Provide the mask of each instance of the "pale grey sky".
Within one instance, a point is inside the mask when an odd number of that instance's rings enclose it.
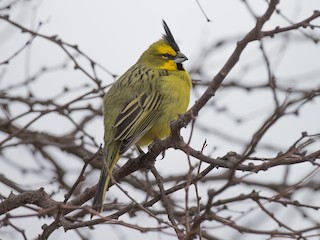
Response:
[[[55,35],[67,42],[78,45],[80,49],[113,73],[119,75],[129,68],[149,45],[160,38],[164,32],[161,23],[162,19],[166,20],[182,51],[190,59],[185,65],[187,70],[196,64],[203,47],[220,39],[235,37],[234,42],[223,52],[219,52],[206,63],[209,81],[228,59],[238,40],[254,26],[254,20],[240,0],[213,1],[199,0],[205,12],[212,21],[207,23],[195,0],[165,0],[159,1],[141,0],[137,1],[127,0],[112,1],[56,0],[40,0],[23,3],[10,13],[10,18],[28,27],[37,25],[38,20],[44,22],[39,32],[49,35]],[[213,111],[206,109],[200,112],[198,121],[205,124],[209,122],[211,127],[228,129],[234,136],[249,140],[271,110],[270,93],[256,93],[251,95],[245,92],[234,95],[219,91],[214,99],[219,106],[228,106],[234,113],[245,117],[252,116],[250,126],[240,127],[225,116],[215,116]],[[287,48],[282,58],[271,62],[277,76],[291,81],[297,75],[319,70],[320,50],[319,45],[307,45],[303,42],[293,41],[284,46],[282,42],[276,40],[270,44],[266,41],[267,49],[272,53]],[[25,54],[15,59],[12,63],[15,67],[8,68],[6,81],[0,83],[0,88],[20,81],[44,65],[58,65],[66,56],[62,50],[53,44],[37,38],[30,51],[31,64],[25,68],[26,58]],[[305,110],[299,118],[290,117],[278,123],[262,141],[287,148],[303,131],[316,132],[320,130],[320,104],[319,100]],[[63,86],[79,86],[87,83],[92,84],[85,75],[74,71],[61,71],[48,76],[32,89],[39,96],[45,98],[56,95]],[[257,44],[252,42],[241,57],[240,62],[231,72],[229,78],[243,78],[251,84],[256,80],[261,81],[267,78],[266,70],[262,67],[257,67],[250,75],[242,72],[244,66],[261,60],[261,52],[257,51]],[[137,231],[112,226],[102,225],[95,228],[90,239],[100,239],[108,237],[108,239],[127,239],[126,235],[133,239],[175,239],[175,237],[160,237],[156,234],[142,234]],[[12,31],[12,28],[0,21],[0,62],[21,46],[29,36],[22,37],[19,31]],[[295,21],[311,15],[313,10],[319,7],[319,1],[282,0],[279,9],[285,9],[284,15]],[[210,149],[216,146],[214,156],[221,156],[230,151],[241,151],[240,145],[225,143],[215,136],[208,136],[202,131],[196,131],[192,142],[195,148],[200,148],[203,141],[207,139]],[[177,151],[170,150],[165,159],[156,163],[161,173],[167,174],[189,170],[183,154]],[[53,115],[35,123],[32,127],[57,133],[65,133],[68,123]],[[288,22],[276,15],[263,29],[273,29],[277,26],[286,26]],[[102,123],[97,120],[95,126],[90,126],[90,131],[95,134],[97,143],[102,143]],[[35,225],[27,220],[23,220],[28,227],[27,237],[35,237],[40,231],[41,225]],[[73,231],[65,233],[61,228],[51,239],[76,239]],[[63,163],[71,170],[70,181],[74,181],[80,166],[74,170],[75,159]],[[266,7],[265,1],[249,1],[257,13],[262,13]],[[40,180],[35,176],[21,176],[21,183],[32,184]],[[313,82],[302,83],[303,79],[292,81],[292,86],[301,86],[311,84],[319,85],[319,77]],[[104,86],[111,83],[114,79],[100,71]],[[256,178],[265,178],[276,177],[280,170],[273,170],[266,175],[262,174]],[[0,173],[15,174],[10,166],[4,165]],[[23,152],[16,151],[10,158],[20,158]],[[98,178],[98,170],[96,179],[88,179],[88,186],[93,185]],[[112,194],[119,197],[125,197],[115,188]],[[152,224],[141,215],[141,224]],[[0,191],[8,194],[10,190],[0,185]],[[177,162],[170,162],[171,169],[168,169],[168,161],[177,158]],[[304,173],[301,169],[296,175],[298,179]],[[183,131],[185,136],[189,136],[189,129]],[[225,232],[226,236],[232,236],[236,233]],[[15,114],[26,110],[17,108]],[[190,105],[194,103],[197,97],[193,96]],[[15,94],[25,94],[22,89]],[[20,120],[21,125],[29,119]],[[89,68],[87,62],[82,65]],[[98,100],[94,104],[101,104]],[[124,220],[131,220],[124,216]],[[75,96],[69,96],[71,100]]]

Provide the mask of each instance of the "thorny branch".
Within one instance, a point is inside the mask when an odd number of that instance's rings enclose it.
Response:
[[[277,74],[268,46],[269,41],[297,32],[310,44],[318,44],[319,38],[316,32],[320,27],[315,23],[320,17],[320,11],[316,10],[309,16],[296,22],[290,20],[286,17],[277,0],[270,0],[264,14],[258,15],[247,1],[242,1],[255,21],[253,28],[237,41],[235,48],[217,74],[209,82],[203,66],[213,51],[217,51],[233,41],[217,41],[204,50],[199,62],[190,71],[194,84],[194,94],[198,95],[195,103],[190,109],[171,125],[172,133],[167,139],[155,141],[146,154],[137,158],[133,151],[124,156],[128,161],[114,172],[113,177],[117,183],[111,190],[119,188],[129,201],[121,198],[107,199],[103,213],[90,221],[86,217],[93,213],[89,201],[93,196],[96,187],[87,187],[90,178],[101,166],[103,153],[89,129],[94,120],[101,117],[101,97],[108,86],[103,86],[97,68],[114,78],[113,74],[74,44],[66,42],[56,35],[46,35],[39,32],[46,26],[41,21],[35,30],[1,12],[16,7],[19,1],[14,1],[10,4],[0,8],[0,21],[13,29],[21,29],[21,35],[28,35],[29,39],[8,57],[0,60],[0,81],[6,81],[6,69],[39,39],[48,42],[65,54],[67,59],[60,65],[42,67],[35,73],[17,84],[11,83],[5,88],[0,90],[1,113],[0,118],[0,155],[3,163],[25,175],[32,174],[47,180],[40,187],[19,184],[14,176],[1,172],[0,181],[11,193],[0,193],[0,228],[10,229],[24,239],[28,239],[26,231],[16,220],[43,217],[47,220],[38,234],[38,239],[48,239],[61,226],[66,231],[75,231],[80,239],[85,239],[84,228],[88,231],[94,226],[115,225],[145,233],[155,232],[181,239],[222,239],[226,228],[235,240],[241,236],[262,236],[269,239],[279,237],[295,239],[309,239],[320,236],[318,212],[320,208],[319,203],[299,196],[302,191],[319,191],[319,184],[315,177],[320,171],[319,132],[314,133],[302,132],[300,137],[280,147],[275,144],[265,144],[263,140],[277,124],[287,117],[297,117],[314,103],[318,103],[320,94],[319,70],[296,77],[291,82],[309,79],[314,80],[312,86],[289,84]],[[211,101],[219,89],[237,92],[244,90],[248,92],[269,91],[273,108],[260,122],[260,126],[240,137],[223,129],[214,129],[208,123],[203,124],[202,113],[216,108],[216,115],[225,114],[241,126],[250,120],[234,116],[229,108],[220,108]],[[32,89],[40,82],[43,75],[59,70],[68,71],[70,63],[86,77],[89,83],[76,88],[66,87],[54,97],[46,99],[40,98]],[[264,83],[249,84],[229,75],[241,62],[246,48],[257,41],[265,70]],[[154,164],[159,155],[172,147],[183,153],[188,170],[167,176]],[[230,151],[226,154],[214,154],[215,149],[210,153],[207,140],[196,144],[193,139],[197,131],[205,131],[207,135],[215,135],[222,141],[240,145],[242,150]],[[71,126],[68,131],[60,134],[38,128],[37,123],[46,118],[56,113],[56,119],[65,119]],[[156,225],[141,225],[119,218],[126,216],[138,221],[140,212],[146,213],[147,217],[156,221]],[[285,168],[281,181],[262,180],[258,177]],[[280,212],[293,214],[308,224],[298,227],[281,216]],[[275,15],[287,20],[288,26],[266,27],[266,23]],[[77,171],[71,182],[68,178],[70,171],[62,162],[73,161],[70,157],[76,159]],[[181,128],[191,125],[192,121],[190,138],[185,142],[180,133]],[[18,162],[12,153],[21,149],[27,154],[19,156]],[[259,226],[250,220],[250,215],[267,224]],[[302,171],[293,179],[294,171],[301,166],[309,170]],[[52,192],[46,188],[53,183],[60,185]],[[16,95],[18,89],[26,89],[27,95]],[[30,157],[37,167],[25,164]],[[12,104],[21,106],[22,111],[16,111]],[[143,169],[144,176],[132,174]],[[275,228],[268,228],[267,222],[274,224]],[[119,185],[119,181],[126,182],[129,186]],[[64,97],[71,93],[75,94],[65,100]],[[63,154],[56,154],[52,149]],[[173,159],[165,159],[166,163]]]

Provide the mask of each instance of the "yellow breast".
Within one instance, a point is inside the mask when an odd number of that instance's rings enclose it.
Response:
[[[160,83],[160,90],[163,95],[163,109],[159,114],[158,119],[154,126],[137,142],[137,146],[144,146],[149,144],[157,138],[162,139],[170,135],[170,122],[178,117],[186,111],[189,104],[190,96],[191,84],[191,80],[189,74],[185,71],[170,71],[169,76],[165,76],[159,79]]]

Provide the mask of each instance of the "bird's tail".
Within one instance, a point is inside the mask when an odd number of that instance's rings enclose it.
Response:
[[[105,197],[106,192],[109,188],[109,184],[111,179],[110,175],[110,173],[111,175],[115,165],[119,158],[119,154],[118,153],[110,159],[112,159],[111,163],[108,169],[108,161],[106,161],[102,168],[98,184],[97,185],[95,195],[93,201],[93,209],[98,212],[102,212],[103,208],[103,204]],[[108,160],[108,155],[107,158]]]

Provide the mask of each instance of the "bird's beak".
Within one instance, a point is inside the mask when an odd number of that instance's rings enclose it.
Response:
[[[181,63],[189,59],[182,53],[181,52],[177,52],[177,54],[174,58],[174,62],[177,63]]]

